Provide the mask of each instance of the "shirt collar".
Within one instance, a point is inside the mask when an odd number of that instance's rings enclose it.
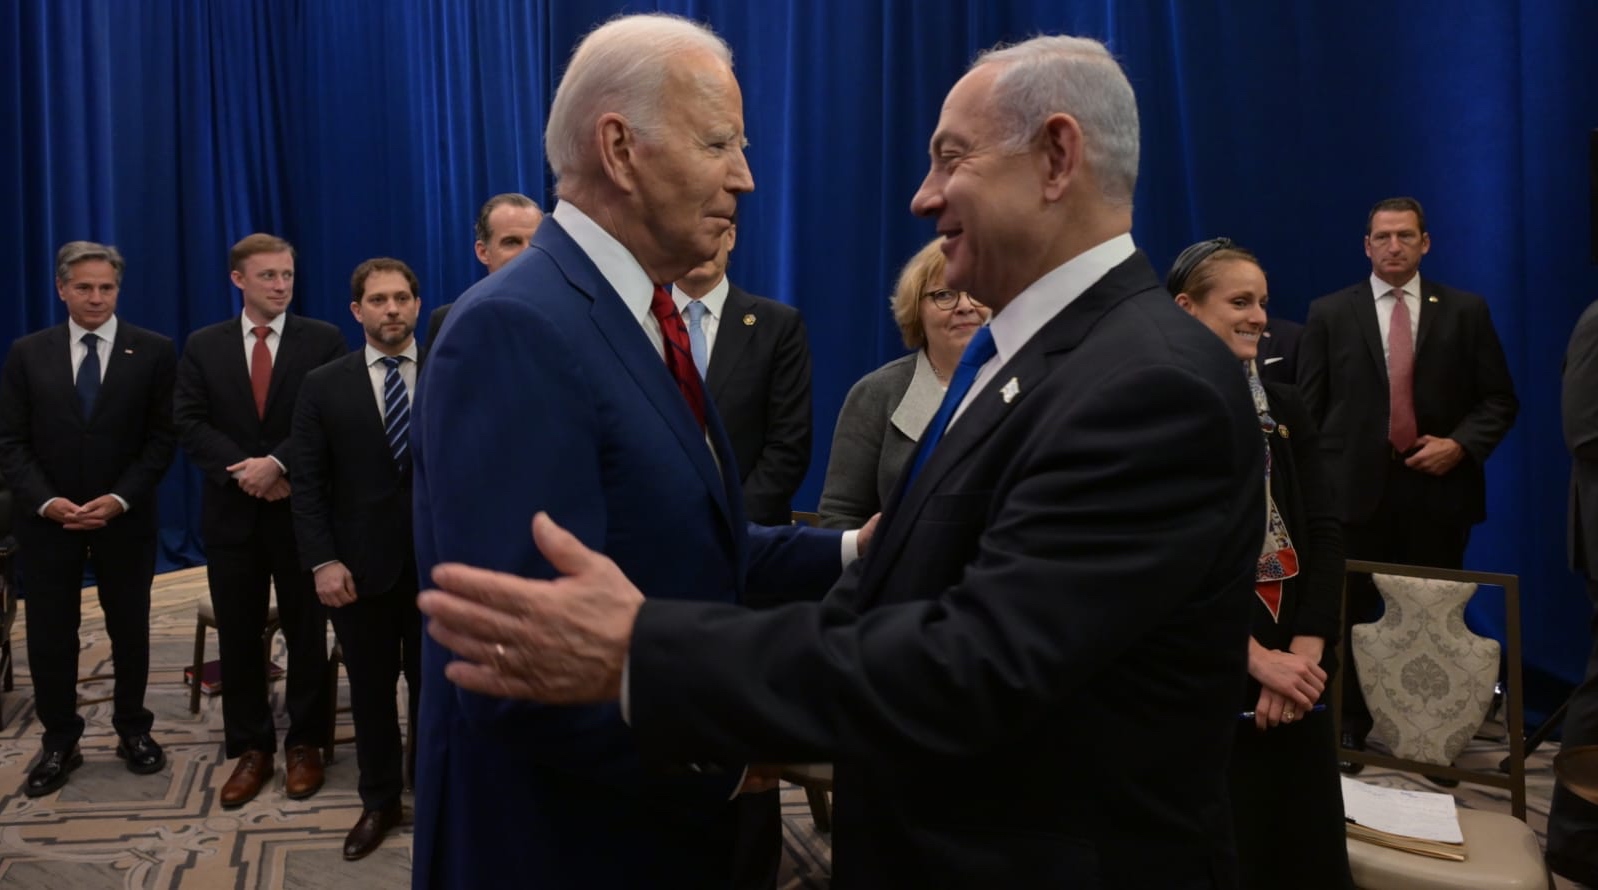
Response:
[[[74,344],[79,343],[84,335],[92,333],[107,343],[114,342],[117,330],[117,317],[113,314],[98,328],[92,331],[83,327],[69,317],[68,321],[70,341]]]
[[[563,200],[558,203],[551,215],[577,244],[619,296],[641,325],[649,323],[654,284],[633,255],[618,241],[575,205]]]
[[[711,317],[717,320],[721,319],[725,302],[730,290],[730,282],[725,274],[720,281],[699,300],[707,309]],[[679,313],[684,312],[692,299],[678,287],[674,285],[672,294],[674,302]]]
[[[998,368],[1007,362],[1051,319],[1110,271],[1133,255],[1136,249],[1130,234],[1121,234],[1099,244],[1063,263],[1027,287],[990,321],[989,325],[997,350]]]
[[[275,317],[267,326],[274,333],[281,337],[284,329],[286,318],[286,311]],[[253,332],[255,325],[247,316],[241,313],[241,323],[244,334],[247,338]]]
[[[367,343],[364,347],[364,356],[366,365],[371,366],[376,364],[387,355]],[[416,363],[418,355],[418,350],[416,342],[413,336],[411,343],[398,356],[408,359],[412,364]]]
[[[1388,295],[1393,290],[1393,286],[1382,280],[1373,273],[1370,278],[1371,285],[1374,297],[1378,299]],[[1418,296],[1420,292],[1419,281],[1419,271],[1399,288],[1407,296]]]

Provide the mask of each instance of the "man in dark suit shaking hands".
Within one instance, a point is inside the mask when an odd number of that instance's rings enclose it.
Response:
[[[207,576],[216,615],[221,664],[226,757],[239,760],[219,795],[223,808],[238,807],[253,799],[273,772],[277,744],[261,647],[273,587],[288,653],[287,676],[286,794],[295,800],[313,795],[323,782],[320,748],[327,736],[325,610],[315,596],[310,573],[299,564],[289,503],[293,459],[290,434],[295,401],[306,373],[346,353],[344,336],[330,323],[288,314],[294,286],[294,253],[287,241],[269,234],[252,234],[234,245],[230,255],[231,281],[242,293],[243,315],[203,328],[189,336],[178,370],[173,415],[185,450],[204,476],[201,529],[208,557]]]
[[[1379,201],[1369,212],[1364,247],[1372,269],[1368,279],[1313,301],[1299,346],[1299,384],[1313,420],[1318,424],[1349,558],[1460,569],[1472,526],[1486,518],[1484,463],[1513,424],[1519,405],[1485,299],[1422,277],[1418,267],[1431,246],[1423,208],[1413,197]],[[1372,722],[1356,681],[1343,683],[1343,747],[1361,749]],[[1345,640],[1349,624],[1372,621],[1380,614],[1380,597],[1367,579],[1351,579],[1346,595]],[[1358,772],[1358,765],[1345,763],[1344,772]]]
[[[563,578],[548,582],[444,565],[420,601],[432,635],[463,656],[447,672],[462,687],[553,702],[621,700],[639,748],[655,759],[835,762],[834,887],[1226,887],[1237,881],[1225,776],[1193,765],[1225,763],[1235,734],[1250,606],[1264,520],[1264,442],[1243,372],[1229,348],[1173,304],[1130,234],[1140,132],[1132,86],[1102,43],[1073,37],[1041,37],[983,54],[949,93],[931,143],[931,169],[911,205],[944,235],[947,287],[978,294],[994,315],[972,338],[867,553],[822,602],[751,613],[729,604],[641,598],[616,565],[539,515],[533,538]]]
[[[361,859],[377,848],[388,830],[400,822],[404,759],[396,705],[396,681],[403,668],[409,695],[408,721],[414,722],[420,686],[420,615],[415,606],[417,583],[411,516],[410,399],[416,383],[419,354],[414,334],[420,307],[418,278],[405,263],[388,257],[365,261],[353,272],[351,312],[365,331],[364,347],[308,374],[294,414],[293,435],[295,463],[291,499],[301,563],[314,572],[316,595],[329,613],[342,648],[350,685],[363,812],[342,848],[345,859]]]
[[[156,488],[172,460],[175,440],[170,413],[176,355],[170,339],[119,320],[115,314],[125,262],[114,247],[74,240],[57,253],[55,278],[69,321],[15,341],[0,376],[0,470],[15,493],[15,534],[20,544],[26,601],[26,638],[38,716],[44,727],[43,751],[22,789],[31,798],[57,791],[83,761],[78,745],[86,724],[75,710],[81,591],[86,562],[93,567],[112,650],[114,681],[112,722],[120,740],[115,752],[135,774],[156,773],[165,765],[165,754],[150,734],[154,714],[143,705],[149,667],[149,609],[158,533]]]

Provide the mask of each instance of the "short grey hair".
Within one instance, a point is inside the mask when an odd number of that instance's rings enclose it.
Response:
[[[706,51],[731,67],[732,55],[729,46],[707,26],[677,15],[655,13],[618,17],[596,28],[578,44],[557,88],[548,118],[545,136],[545,154],[557,180],[557,193],[568,179],[579,180],[584,163],[592,159],[595,121],[602,115],[613,112],[622,115],[640,138],[655,141],[663,128],[660,98],[674,59],[684,52]]]
[[[87,241],[71,241],[61,246],[56,256],[56,281],[61,284],[69,279],[71,266],[85,261],[98,260],[108,262],[115,272],[117,284],[121,284],[125,267],[124,259],[114,246]]]
[[[1003,66],[994,83],[991,102],[1008,134],[1004,148],[1017,151],[1029,146],[1047,117],[1058,112],[1073,115],[1082,127],[1086,162],[1099,180],[1104,198],[1114,203],[1131,204],[1136,182],[1140,147],[1139,121],[1135,95],[1124,71],[1102,42],[1087,38],[1060,35],[1036,37],[1014,45],[1000,45],[979,55],[971,68],[992,64]]]

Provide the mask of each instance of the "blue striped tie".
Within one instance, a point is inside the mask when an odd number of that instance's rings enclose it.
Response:
[[[408,454],[408,435],[410,419],[410,401],[407,388],[399,368],[406,357],[383,357],[379,360],[387,367],[384,384],[384,423],[386,440],[396,465],[402,469],[406,466]]]

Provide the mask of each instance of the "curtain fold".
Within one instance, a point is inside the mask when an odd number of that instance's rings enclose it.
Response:
[[[744,287],[802,308],[815,357],[815,459],[797,505],[816,502],[834,419],[850,384],[902,350],[885,304],[898,268],[933,231],[908,213],[944,93],[980,48],[1042,32],[1070,31],[1106,39],[1138,89],[1144,134],[1135,237],[1159,267],[1195,239],[1225,234],[1255,249],[1270,274],[1273,314],[1301,320],[1310,300],[1368,275],[1360,244],[1366,210],[1379,197],[1411,193],[1427,205],[1434,243],[1424,274],[1487,296],[1522,399],[1521,419],[1488,466],[1490,520],[1475,530],[1468,565],[1522,576],[1529,667],[1567,681],[1580,676],[1587,644],[1586,598],[1563,562],[1566,468],[1558,417],[1558,364],[1573,319],[1598,290],[1585,245],[1586,131],[1598,126],[1598,6],[1584,0],[1473,0],[1393,6],[1378,17],[1358,5],[1170,0],[771,0],[670,0],[652,6],[709,21],[734,46],[758,191],[745,200],[730,274]],[[476,207],[494,192],[521,190],[549,206],[552,183],[543,159],[542,130],[553,88],[576,40],[606,17],[643,7],[615,0],[266,0],[245,4],[215,0],[17,0],[0,8],[0,163],[13,185],[0,215],[8,262],[0,266],[0,342],[64,320],[49,268],[57,245],[79,237],[119,244],[129,262],[120,310],[124,318],[177,338],[240,310],[225,267],[229,244],[252,231],[278,232],[298,247],[296,311],[340,323],[354,346],[360,334],[348,312],[347,275],[368,256],[398,256],[418,271],[425,308],[451,300],[481,275],[471,247]],[[163,568],[197,562],[198,477],[181,458],[162,488]],[[1501,635],[1502,609],[1475,606],[1472,621]]]

